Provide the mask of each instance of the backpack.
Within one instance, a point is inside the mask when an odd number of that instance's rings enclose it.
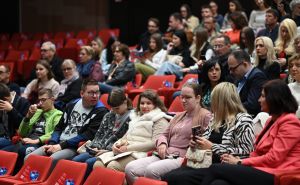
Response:
[[[104,75],[103,73],[101,64],[99,62],[95,62],[92,66],[91,68],[91,72],[89,76],[90,79],[93,79],[99,82],[100,80],[100,82],[104,81]]]

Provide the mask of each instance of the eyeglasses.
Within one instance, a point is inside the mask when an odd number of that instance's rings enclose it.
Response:
[[[7,73],[6,71],[0,71],[0,74]]]
[[[229,72],[230,71],[234,71],[244,62],[242,62],[238,64],[234,67],[228,67]]]
[[[50,98],[41,98],[37,100],[39,101],[37,102],[43,103],[49,99],[52,99]]]
[[[62,71],[69,71],[73,69],[70,67],[68,68],[63,68]]]
[[[41,49],[41,52],[46,52],[50,49]]]
[[[214,49],[219,48],[223,48],[225,46],[223,45],[214,45],[213,47]]]
[[[87,92],[88,96],[92,97],[95,96],[99,96],[100,95],[100,91],[91,92],[93,91],[89,92]]]

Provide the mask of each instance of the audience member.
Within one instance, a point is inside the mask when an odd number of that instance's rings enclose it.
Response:
[[[39,148],[25,157],[26,160],[29,155],[39,155],[50,156],[53,160],[52,169],[56,164],[60,159],[72,159],[76,155],[76,151],[79,143],[83,141],[91,140],[93,139],[100,124],[104,116],[107,112],[107,110],[104,106],[99,100],[100,94],[98,82],[91,80],[85,80],[82,86],[80,94],[81,98],[67,106],[60,120],[51,136],[51,137],[47,144]]]
[[[269,7],[266,0],[255,0],[255,4],[257,5],[257,9],[252,10],[250,14],[249,23],[249,27],[251,27],[254,31],[256,33],[262,29],[266,28],[265,27],[265,20],[266,12]]]
[[[220,163],[222,159],[221,156],[225,154],[231,154],[235,156],[248,156],[253,149],[254,139],[253,125],[251,116],[245,110],[241,102],[236,88],[232,83],[226,82],[222,82],[216,86],[212,92],[212,106],[213,118],[210,122],[202,137],[199,135],[195,136],[195,140],[190,140],[190,147],[193,148],[197,147],[203,150],[212,150],[212,163]],[[201,183],[207,172],[208,168],[202,168],[196,169],[184,166],[170,172],[165,175],[161,180],[167,181],[169,185],[192,185],[201,184]]]
[[[82,78],[80,77],[78,72],[76,68],[76,64],[73,60],[69,59],[66,59],[62,64],[62,70],[64,75],[64,79],[61,82],[59,89],[58,97],[56,98],[55,103],[56,108],[63,110],[65,107],[65,105],[73,100],[80,98],[80,90],[82,83]]]
[[[167,52],[163,47],[163,42],[161,34],[157,33],[155,33],[150,36],[149,49],[145,51],[143,55],[139,60],[134,63],[135,65],[136,72],[142,74],[142,80],[144,83],[149,75],[152,75],[157,71],[155,70],[159,69],[166,58]]]
[[[291,16],[290,18],[294,20],[298,27],[299,25],[300,27],[300,1],[298,0],[293,0],[290,2]]]
[[[168,121],[171,117],[166,115],[166,109],[163,103],[155,92],[151,90],[147,90],[140,94],[138,101],[138,106],[136,110],[130,114],[130,118],[129,127],[127,133],[121,138],[113,144],[112,148],[112,152],[107,152],[103,154],[98,157],[99,159],[95,162],[94,167],[105,167],[116,170],[120,171],[124,171],[126,165],[130,162],[137,159],[147,156],[147,152],[153,150],[155,147],[155,142],[161,133],[165,130],[168,125]]]
[[[195,31],[199,29],[204,28],[207,30],[209,36],[208,39],[209,43],[212,39],[213,38],[219,35],[219,32],[216,27],[216,23],[215,19],[211,16],[212,17],[205,17],[203,20],[203,25],[201,28],[200,26],[195,29]]]
[[[135,75],[135,70],[134,63],[133,63],[128,60],[129,58],[130,52],[128,46],[124,44],[113,45],[114,60],[109,69],[108,73],[108,77],[106,81],[102,83],[100,83],[100,91],[103,93],[109,93],[112,89],[114,87],[122,87],[126,85],[126,84],[134,79]]]
[[[84,79],[89,78],[91,74],[93,65],[95,64],[95,60],[93,59],[94,53],[94,51],[92,47],[88,46],[82,46],[79,53],[79,62],[77,64],[77,70],[80,76]]]
[[[91,46],[94,51],[94,55],[93,58],[96,62],[100,62],[100,59],[103,48],[104,50],[104,46],[103,42],[100,37],[95,37],[91,42]]]
[[[176,169],[180,167],[184,159],[187,150],[189,145],[190,136],[192,135],[192,127],[196,126],[200,126],[200,130],[204,130],[206,129],[211,118],[211,113],[207,110],[201,107],[200,103],[201,99],[201,89],[199,84],[193,83],[185,83],[181,91],[181,101],[185,111],[176,115],[170,123],[168,127],[163,133],[156,141],[156,150],[151,157],[143,158],[133,161],[128,164],[125,169],[127,184],[132,185],[138,177],[143,176],[154,179],[158,179],[160,180],[163,175],[172,170]]]
[[[117,37],[113,36],[111,36],[108,41],[105,48],[102,50],[101,54],[100,61],[102,68],[102,70],[105,76],[107,77],[108,75],[108,71],[112,62],[113,62],[114,54],[112,48],[113,44],[114,45],[120,44]]]
[[[239,12],[244,16],[247,21],[248,21],[247,15],[246,14],[243,10],[241,3],[240,4],[239,0],[230,0],[229,3],[228,10],[224,17],[224,20],[222,26],[222,30],[223,32],[231,29],[231,25],[229,23],[228,18],[229,14],[233,13],[234,12]]]
[[[266,12],[265,20],[265,24],[266,28],[262,29],[257,33],[257,37],[264,36],[269,37],[273,42],[274,44],[276,40],[277,40],[279,28],[279,22],[278,24],[279,19],[279,15],[277,11],[278,10],[272,9],[268,9]]]
[[[237,89],[241,99],[242,104],[246,109],[249,114],[256,116],[260,111],[260,106],[258,100],[261,94],[262,85],[264,84],[267,79],[264,73],[257,68],[254,68],[251,64],[250,60],[250,56],[245,51],[241,50],[236,50],[231,53],[228,58],[228,65],[230,72],[236,79]]]
[[[14,92],[10,92],[8,87],[4,84],[0,82],[0,135],[0,149],[5,151],[5,147],[12,145],[11,138],[16,134],[16,130],[17,130],[23,118],[26,114],[29,107],[29,103],[26,99],[19,96]]]
[[[190,31],[193,32],[195,28],[199,25],[199,18],[193,15],[192,14],[190,6],[187,4],[182,4],[180,8],[180,12],[182,19],[184,27]]]
[[[266,83],[263,88],[261,96],[259,100],[262,108],[262,111],[270,113],[271,117],[268,120],[265,127],[256,140],[254,151],[251,153],[249,158],[243,159],[229,154],[225,154],[221,156],[223,164],[214,164],[208,169],[202,185],[209,185],[216,184],[223,185],[227,184],[236,185],[254,185],[273,185],[276,174],[288,171],[294,171],[300,169],[299,149],[300,151],[300,140],[299,136],[300,128],[300,123],[295,114],[298,106],[287,85],[281,80],[273,80]]]
[[[215,19],[219,26],[219,28],[221,28],[223,24],[223,19],[224,19],[222,15],[218,13],[218,5],[215,0],[210,0],[209,5],[211,8],[213,18]]]
[[[10,90],[11,91],[15,91],[18,96],[22,95],[21,94],[21,91],[19,85],[10,81],[11,71],[10,67],[8,65],[2,64],[0,66],[0,83],[4,83]]]
[[[224,34],[228,36],[229,37],[232,44],[239,44],[240,40],[240,33],[242,29],[248,25],[248,23],[244,16],[239,12],[234,12],[230,14],[229,13],[228,18],[229,23],[231,26],[231,30],[225,32]]]
[[[290,56],[289,62],[288,69],[289,67],[289,72],[292,77],[295,81],[296,82],[290,83],[288,85],[289,87],[293,96],[294,96],[298,104],[298,109],[296,113],[296,116],[300,119],[300,83],[300,55],[298,54],[296,54],[291,57]]]
[[[23,94],[22,93],[22,97],[26,98],[32,104],[36,103],[36,102],[38,98],[38,91],[44,88],[47,89],[51,89],[54,97],[56,98],[58,96],[59,90],[59,83],[54,79],[54,75],[51,69],[51,67],[49,63],[45,60],[41,60],[37,62],[36,67],[36,76],[37,78],[31,81],[26,87]]]
[[[253,58],[255,55],[255,48],[254,44],[255,40],[255,34],[252,28],[248,27],[244,27],[241,31],[240,36],[240,44],[239,42],[240,49],[241,49],[245,51],[250,55],[251,59],[251,64],[254,59]]]
[[[277,61],[273,44],[272,40],[268,37],[263,36],[261,37],[257,37],[255,40],[256,55],[255,60],[255,66],[262,71],[263,71],[268,79],[269,80],[275,79],[279,79],[280,77],[280,65]]]

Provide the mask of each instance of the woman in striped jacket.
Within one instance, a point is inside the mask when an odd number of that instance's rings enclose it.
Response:
[[[254,137],[253,125],[251,116],[246,111],[242,105],[236,88],[233,83],[224,82],[217,85],[212,92],[211,99],[211,109],[213,113],[213,118],[210,122],[208,127],[202,137],[197,135],[195,141],[190,141],[190,147],[194,148],[196,145],[203,149],[211,149],[213,154],[212,159],[212,163],[220,163],[220,156],[227,153],[241,157],[248,156],[253,149]],[[204,168],[196,169],[185,166],[167,173],[162,179],[168,182],[168,185],[179,185],[183,184],[188,185],[194,185],[201,184],[203,178],[208,170]]]

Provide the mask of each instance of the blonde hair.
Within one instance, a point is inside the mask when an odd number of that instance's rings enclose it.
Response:
[[[293,54],[295,50],[294,51],[293,41],[296,36],[297,32],[297,26],[294,20],[287,18],[288,19],[284,19],[280,24],[278,33],[278,37],[276,41],[275,42],[275,49],[278,53],[282,51],[283,51],[288,55],[289,55]],[[284,42],[284,40],[281,35],[281,29],[283,26],[287,28],[289,36],[289,38],[288,40]],[[284,46],[284,43],[288,44],[287,45],[287,47]]]
[[[274,61],[275,59],[276,61],[276,56],[274,48],[273,42],[269,37],[261,36],[262,37],[257,37],[255,40],[255,44],[260,40],[262,41],[264,46],[267,50],[267,56],[266,63],[264,67],[270,66]],[[258,55],[256,55],[255,58],[255,66],[258,66],[260,60]]]
[[[82,50],[84,50],[87,54],[89,56],[93,57],[94,55],[94,51],[92,47],[90,46],[83,46],[79,49]]]
[[[237,89],[234,84],[227,82],[223,82],[219,84],[218,84],[213,90],[211,94],[211,109],[214,115],[212,129],[219,131],[219,128],[223,125],[223,121],[228,128],[232,127],[235,123],[235,118],[236,114],[241,113],[245,113],[246,111],[241,102]]]

